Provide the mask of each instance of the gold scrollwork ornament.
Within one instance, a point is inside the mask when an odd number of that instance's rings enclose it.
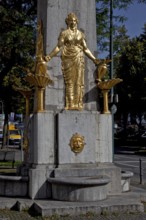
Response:
[[[86,144],[84,140],[84,136],[80,135],[79,133],[75,133],[75,135],[74,133],[70,140],[70,144],[69,144],[71,148],[71,150],[75,153],[80,153],[83,149],[85,145]]]

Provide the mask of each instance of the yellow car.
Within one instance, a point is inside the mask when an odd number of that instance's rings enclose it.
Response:
[[[17,129],[13,129],[15,130],[9,130],[8,133],[8,138],[10,146],[11,144],[14,145],[20,145],[21,143],[22,136],[21,135],[20,131]]]

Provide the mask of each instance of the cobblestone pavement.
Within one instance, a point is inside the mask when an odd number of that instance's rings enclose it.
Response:
[[[107,216],[103,215],[98,216],[96,215],[92,216],[92,215],[81,216],[80,214],[80,216],[68,217],[63,217],[56,219],[58,218],[54,219],[49,219],[52,220],[146,220],[146,213],[136,213],[138,214],[134,213],[136,214],[122,214],[108,215],[107,213]]]
[[[61,216],[55,215],[51,217],[45,218],[39,217],[32,217],[26,212],[21,212],[5,210],[0,210],[0,220],[146,220],[146,213],[124,214],[115,214],[109,215],[111,214],[103,215],[99,215],[101,216],[91,213],[89,213],[85,215],[71,216]]]
[[[26,212],[22,212],[7,210],[0,210],[0,220],[34,220],[36,219],[32,217]]]
[[[44,218],[39,216],[35,217],[30,215],[26,212],[21,212],[9,210],[0,210],[0,220],[146,220],[146,206],[145,208],[145,212],[143,213],[134,213],[120,214],[122,213],[117,214],[117,213],[110,215],[111,214],[99,215],[101,216],[91,213],[89,213],[85,215],[71,216],[60,216],[56,215],[49,217]],[[146,189],[146,184],[143,186],[136,185],[138,184],[134,182],[131,183],[133,183],[132,185]]]

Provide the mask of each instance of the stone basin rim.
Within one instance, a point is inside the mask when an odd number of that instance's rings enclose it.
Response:
[[[96,186],[105,185],[112,181],[111,180],[110,178],[106,176],[99,177],[93,176],[95,177],[51,177],[47,179],[49,183],[63,185],[61,184],[66,185],[75,185],[90,186],[94,185]]]
[[[4,180],[15,181],[28,181],[28,177],[18,176],[4,175],[0,175],[0,180]]]
[[[126,177],[124,178],[128,177],[126,178],[130,177],[129,178],[133,176],[134,175],[133,172],[129,171],[121,171],[121,174],[122,178]]]

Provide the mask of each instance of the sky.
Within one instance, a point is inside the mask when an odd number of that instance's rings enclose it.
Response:
[[[134,4],[130,5],[128,9],[124,11],[120,10],[120,14],[123,14],[126,18],[127,16],[127,21],[125,23],[126,29],[128,30],[128,34],[130,37],[134,37],[138,36],[143,33],[143,32],[142,28],[144,27],[144,23],[146,23],[146,4],[142,4],[142,3],[140,4],[136,3],[137,1],[135,0],[135,2]]]
[[[113,10],[113,15],[125,15],[123,16],[127,17],[127,21],[124,22],[125,26],[127,30],[127,35],[131,38],[138,36],[143,33],[143,29],[144,25],[146,22],[146,4],[140,3],[142,4],[138,4],[137,1],[138,0],[135,0],[135,3],[130,5],[126,10],[121,10],[119,11]],[[104,51],[100,53],[100,58],[105,58],[108,54],[108,52],[104,52]]]

